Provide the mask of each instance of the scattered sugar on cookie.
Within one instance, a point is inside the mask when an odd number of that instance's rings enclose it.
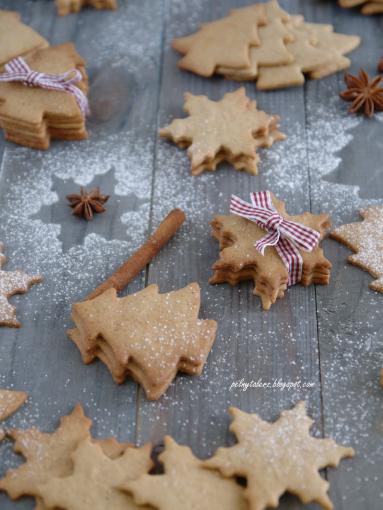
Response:
[[[158,457],[164,467],[165,473],[161,475],[144,475],[137,479],[123,483],[120,488],[133,494],[135,502],[140,505],[147,504],[160,510],[171,509],[194,510],[210,510],[214,508],[221,510],[246,510],[248,506],[244,496],[244,489],[234,481],[223,477],[218,471],[204,469],[204,462],[195,457],[189,447],[178,445],[175,440],[167,435],[164,440],[166,450]]]
[[[101,9],[114,10],[118,7],[117,0],[55,0],[57,11],[60,16],[64,16],[73,13],[78,12],[84,7],[92,7],[96,9]]]
[[[185,94],[184,110],[190,115],[186,118],[173,120],[171,124],[159,131],[160,136],[172,141],[182,148],[188,147],[188,155],[191,161],[191,171],[192,175],[198,175],[205,171],[214,171],[221,162],[226,161],[238,170],[243,170],[254,175],[258,173],[258,167],[259,157],[256,151],[258,147],[270,147],[275,141],[284,140],[285,136],[278,129],[279,118],[258,110],[256,102],[249,100],[243,87],[236,91],[225,94],[220,101],[213,101],[205,96],[195,96],[189,93]]]
[[[16,294],[26,293],[31,286],[42,281],[42,277],[37,275],[35,276],[30,276],[21,271],[5,271],[1,269],[6,262],[6,258],[4,254],[4,245],[0,243],[0,326],[16,327],[20,327],[20,323],[16,317],[16,308],[8,302],[8,298]]]
[[[342,458],[354,456],[353,448],[338,446],[332,439],[317,439],[308,434],[314,420],[306,415],[305,403],[301,401],[297,403],[293,409],[283,411],[278,420],[273,423],[265,422],[255,414],[250,414],[233,407],[229,411],[233,419],[230,429],[239,442],[231,448],[219,448],[213,457],[205,462],[206,467],[220,470],[225,477],[241,476],[246,478],[247,484],[245,495],[252,510],[263,510],[270,507],[277,507],[281,496],[288,491],[298,496],[303,503],[317,502],[327,510],[331,510],[333,506],[327,494],[329,483],[319,475],[318,470],[328,467],[336,467]]]
[[[230,209],[232,214],[228,216],[216,216],[211,223],[213,237],[219,241],[220,249],[219,259],[213,266],[214,273],[210,280],[210,284],[229,283],[232,287],[244,280],[252,280],[254,284],[254,294],[260,297],[264,309],[269,310],[276,300],[283,297],[288,286],[300,283],[305,286],[312,284],[328,284],[330,276],[331,263],[326,259],[319,244],[331,222],[327,214],[315,215],[308,212],[292,216],[287,213],[283,202],[278,199],[269,191],[251,194],[252,204],[243,201],[237,197],[232,197]],[[296,251],[293,246],[298,242],[301,232],[297,232],[298,237],[292,237],[295,228],[304,228],[303,235],[316,235],[316,241],[309,251],[302,246]],[[266,244],[260,250],[256,245],[266,238]],[[287,239],[293,239],[293,245],[284,247]],[[293,224],[286,223],[288,231],[284,230],[284,219]],[[275,236],[270,238],[270,243],[267,243],[267,236]],[[289,260],[290,255],[294,256]]]
[[[28,394],[24,392],[4,389],[0,389],[0,421],[6,420],[10,416],[16,412],[25,402],[28,396]]]
[[[348,261],[352,264],[361,268],[370,273],[376,280],[369,284],[371,289],[379,292],[383,292],[383,206],[372,206],[359,212],[364,221],[343,225],[331,232],[329,236],[342,243],[355,252],[355,254],[348,257]]]
[[[158,285],[151,285],[136,293],[119,299],[114,288],[110,289],[93,299],[74,304],[72,308],[72,318],[77,328],[69,330],[69,336],[80,350],[83,360],[87,364],[98,358],[107,365],[116,383],[121,383],[129,376],[142,385],[149,400],[158,399],[167,389],[179,371],[193,375],[200,375],[215,339],[217,324],[212,320],[198,320],[200,305],[200,286],[196,283],[191,283],[185,288],[160,295]]]
[[[82,441],[91,439],[90,430],[92,422],[84,413],[81,405],[77,405],[70,414],[61,418],[58,428],[52,433],[44,433],[35,428],[25,430],[14,429],[9,432],[10,437],[14,442],[14,451],[25,457],[25,461],[19,468],[8,470],[5,476],[0,482],[0,489],[6,492],[10,498],[14,500],[24,496],[32,496],[36,498],[37,508],[43,510],[47,508],[41,496],[40,485],[44,484],[53,477],[62,477],[70,475],[73,471],[73,464],[71,456]],[[102,450],[105,455],[112,459],[117,458],[132,446],[127,443],[120,443],[114,437],[98,440],[93,440]]]

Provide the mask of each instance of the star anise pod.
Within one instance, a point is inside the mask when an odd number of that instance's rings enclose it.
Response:
[[[99,187],[95,188],[88,192],[82,186],[80,189],[80,194],[72,194],[65,196],[69,202],[69,206],[73,209],[73,214],[84,218],[89,221],[93,219],[94,214],[102,213],[106,210],[103,204],[105,204],[110,196],[101,194]]]
[[[354,76],[348,73],[345,74],[345,82],[348,88],[339,94],[341,98],[347,101],[353,101],[349,110],[352,114],[361,111],[368,117],[372,117],[375,111],[379,111],[383,110],[383,88],[379,86],[383,78],[382,76],[370,77],[367,72],[361,69],[358,76]]]
[[[378,72],[383,73],[383,56],[378,63],[378,64],[377,68]]]

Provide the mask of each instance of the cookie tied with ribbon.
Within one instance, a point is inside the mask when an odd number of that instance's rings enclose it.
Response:
[[[80,140],[87,137],[85,122],[85,117],[89,111],[88,102],[86,95],[88,88],[84,62],[71,43],[35,51],[24,59],[20,57],[11,60],[5,67],[5,72],[0,75],[0,124],[4,131],[6,139],[19,144],[39,149],[48,149],[51,138],[70,140]]]
[[[220,243],[220,257],[213,267],[214,273],[209,283],[228,283],[233,286],[244,280],[253,280],[255,285],[254,294],[260,296],[264,310],[268,310],[277,298],[282,298],[288,286],[300,283],[306,286],[313,283],[328,284],[330,275],[331,264],[325,257],[319,244],[331,222],[327,214],[315,215],[308,212],[294,216],[288,215],[283,202],[279,200],[269,191],[251,193],[251,204],[235,196],[231,198],[230,208],[231,216],[216,216],[212,223],[213,235]]]

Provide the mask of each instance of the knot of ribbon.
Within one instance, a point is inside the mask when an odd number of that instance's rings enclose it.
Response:
[[[89,113],[88,99],[81,89],[74,84],[80,82],[83,78],[81,74],[77,69],[73,69],[62,74],[49,74],[33,71],[27,64],[23,58],[17,57],[8,62],[5,66],[5,72],[0,75],[0,82],[20,82],[24,85],[32,87],[37,87],[69,93],[73,95],[84,117]]]
[[[280,215],[272,203],[272,199],[269,191],[263,191],[250,193],[251,200],[251,204],[232,194],[230,204],[230,213],[236,215],[243,217],[255,223],[261,228],[267,232],[264,236],[255,243],[255,248],[263,255],[267,246],[274,246],[288,271],[289,278],[288,285],[293,285],[301,280],[303,268],[303,260],[299,250],[310,252],[317,246],[320,239],[320,233],[307,226],[287,219]]]

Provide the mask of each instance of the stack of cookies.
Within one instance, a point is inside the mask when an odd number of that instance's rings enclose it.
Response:
[[[149,400],[158,399],[166,390],[179,371],[194,375],[201,373],[215,338],[217,325],[215,321],[198,319],[200,304],[200,288],[195,282],[182,289],[164,294],[159,294],[157,285],[151,285],[138,293],[121,298],[117,297],[115,289],[110,289],[94,299],[74,304],[72,308],[72,318],[77,327],[69,331],[69,336],[80,350],[84,363],[88,364],[97,357],[106,364],[116,382],[121,383],[129,376],[142,385]]]
[[[285,136],[279,129],[279,116],[269,115],[257,108],[257,103],[249,99],[243,87],[235,91],[225,94],[221,100],[213,101],[205,96],[195,96],[189,93],[185,94],[184,110],[190,115],[184,119],[174,119],[171,124],[159,130],[160,136],[172,141],[182,148],[188,148],[188,152],[191,162],[191,175],[199,175],[205,171],[214,171],[220,163],[226,161],[236,169],[245,171],[253,175],[258,173],[259,156],[256,150],[261,147],[268,148],[276,141],[285,140]]]
[[[28,87],[18,82],[0,82],[0,125],[5,132],[6,139],[19,144],[39,149],[48,149],[51,138],[70,140],[80,140],[87,137],[84,115],[74,96],[68,92],[44,89],[39,87]],[[25,56],[25,62],[34,71],[51,74],[61,74],[76,68],[83,77],[82,81],[75,84],[84,92],[87,93],[88,85],[84,62],[71,43],[67,43],[57,46],[37,50]]]
[[[232,11],[227,17],[217,21],[204,24],[196,34],[173,40],[173,47],[184,55],[179,64],[181,68],[192,71],[203,76],[222,75],[229,79],[244,80],[257,80],[257,88],[265,90],[304,84],[306,74],[309,78],[318,79],[349,67],[351,62],[344,55],[357,47],[361,41],[359,37],[334,33],[332,26],[305,22],[303,16],[292,16],[280,8],[277,2],[273,0],[264,4],[257,4]],[[230,48],[226,47],[229,39],[231,44]],[[205,51],[199,51],[204,43]],[[239,36],[233,38],[233,33]]]

